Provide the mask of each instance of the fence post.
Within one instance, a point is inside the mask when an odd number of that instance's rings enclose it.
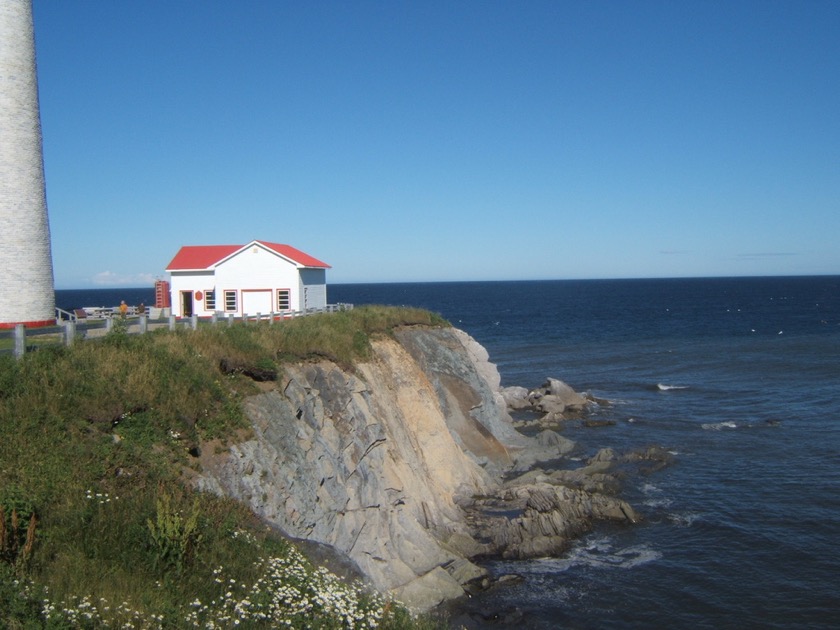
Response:
[[[106,334],[111,332],[113,328],[113,321],[114,321],[112,317],[107,317],[105,320],[105,324]]]
[[[14,330],[14,338],[15,342],[14,351],[14,356],[18,359],[22,357],[25,352],[25,326],[22,324],[16,324]]]
[[[217,324],[218,320],[218,316],[216,311],[214,311],[211,316],[211,325],[214,326]]]
[[[274,323],[275,316],[275,312],[272,310],[270,314],[269,325],[273,325]]]
[[[234,316],[232,313],[227,315],[227,322],[229,327],[233,325],[234,320]]]
[[[147,332],[148,326],[147,327],[148,322],[147,315],[142,313],[139,317],[139,328],[140,334],[144,334]]]
[[[197,330],[198,322],[198,317],[195,313],[191,316],[190,323],[192,330]]]
[[[76,326],[75,322],[71,320],[64,321],[64,338],[65,346],[71,346],[74,341],[76,330]]]
[[[174,331],[176,327],[176,318],[174,315],[170,314],[168,319],[169,321],[169,329],[170,331]]]

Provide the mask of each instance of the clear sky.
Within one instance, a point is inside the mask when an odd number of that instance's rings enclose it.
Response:
[[[840,2],[834,1],[481,1],[79,0],[33,0],[47,187],[57,288],[151,286],[181,245],[242,244],[257,239],[290,244],[332,265],[327,282],[361,282],[817,274],[840,274]]]

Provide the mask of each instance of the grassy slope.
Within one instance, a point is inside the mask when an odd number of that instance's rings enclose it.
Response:
[[[43,627],[51,616],[50,627],[107,626],[133,622],[136,627],[185,627],[196,620],[204,623],[237,599],[269,599],[280,587],[319,583],[322,574],[306,567],[290,546],[255,520],[248,511],[231,501],[191,492],[182,482],[184,468],[198,466],[193,455],[209,439],[231,440],[248,429],[239,407],[241,398],[254,391],[253,381],[242,373],[257,369],[263,374],[281,370],[283,362],[324,355],[347,367],[369,355],[369,337],[406,324],[446,325],[438,316],[414,308],[365,307],[346,312],[314,316],[273,324],[202,327],[197,331],[163,332],[129,337],[119,327],[104,340],[39,350],[18,361],[0,356],[0,627]],[[313,627],[315,617],[322,627],[343,627],[347,621],[316,607],[293,618],[297,627]],[[282,559],[295,565],[265,586],[266,558]],[[355,595],[356,614],[382,615],[382,603]],[[392,606],[383,621],[395,628],[411,623],[403,611]],[[58,607],[47,615],[43,599]],[[18,596],[27,584],[31,595]],[[261,626],[252,618],[249,627]]]

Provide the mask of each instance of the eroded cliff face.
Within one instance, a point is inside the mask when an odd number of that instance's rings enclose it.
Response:
[[[487,457],[505,465],[509,460],[507,447],[469,413],[494,398],[492,390],[480,376],[454,331],[414,329],[401,332],[399,338],[437,349],[434,360],[443,368],[466,376],[447,383],[436,382],[400,343],[390,338],[373,341],[373,360],[359,365],[351,375],[328,361],[287,366],[277,389],[247,399],[245,409],[254,426],[254,439],[232,446],[228,456],[207,463],[198,487],[233,496],[289,535],[327,544],[348,555],[377,588],[420,603],[424,591],[440,592],[441,596],[460,596],[464,569],[470,578],[480,574],[478,567],[465,566],[463,545],[471,540],[457,500],[487,493],[497,480],[477,462]],[[443,566],[460,570],[453,578]]]
[[[233,445],[225,456],[205,459],[198,487],[238,499],[288,535],[329,545],[352,560],[377,590],[390,593],[414,608],[426,608],[463,594],[463,585],[485,573],[468,559],[480,554],[502,552],[517,525],[506,519],[503,529],[476,525],[476,498],[502,493],[501,473],[557,456],[565,448],[561,438],[534,440],[515,431],[499,391],[499,376],[483,348],[463,332],[453,329],[406,328],[389,337],[373,341],[373,358],[348,372],[329,361],[284,366],[283,378],[274,389],[248,399],[244,408],[254,427],[253,439]]]

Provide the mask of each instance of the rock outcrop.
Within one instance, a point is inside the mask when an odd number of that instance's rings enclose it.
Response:
[[[585,426],[600,426],[601,422],[583,419],[590,408],[596,405],[608,405],[609,401],[599,399],[587,393],[582,394],[577,392],[564,382],[553,378],[548,378],[542,386],[531,390],[518,386],[502,388],[499,393],[510,411],[530,411],[535,417],[529,420],[518,420],[512,424],[518,428],[549,428],[561,426],[566,420],[582,420]]]
[[[352,562],[376,590],[390,593],[413,608],[424,609],[463,594],[465,585],[483,577],[486,572],[471,560],[491,553],[520,558],[559,552],[595,518],[636,519],[632,507],[601,492],[605,487],[534,472],[505,482],[502,475],[530,470],[536,462],[556,459],[573,447],[569,441],[549,430],[532,439],[515,430],[501,392],[498,372],[483,348],[462,331],[444,328],[408,328],[396,331],[393,338],[374,339],[372,359],[347,372],[328,360],[284,366],[275,388],[245,400],[245,410],[253,425],[253,438],[233,445],[222,455],[202,455],[203,472],[196,482],[199,488],[234,497],[289,536],[329,546]]]
[[[607,519],[636,522],[637,516],[629,504],[609,496],[574,489],[551,483],[547,480],[511,487],[500,496],[482,502],[485,510],[494,508],[504,510],[505,516],[476,519],[476,531],[480,537],[489,541],[489,552],[507,558],[523,559],[556,555],[566,550],[571,540],[587,530],[592,519]],[[511,509],[517,509],[520,513],[511,517]]]

